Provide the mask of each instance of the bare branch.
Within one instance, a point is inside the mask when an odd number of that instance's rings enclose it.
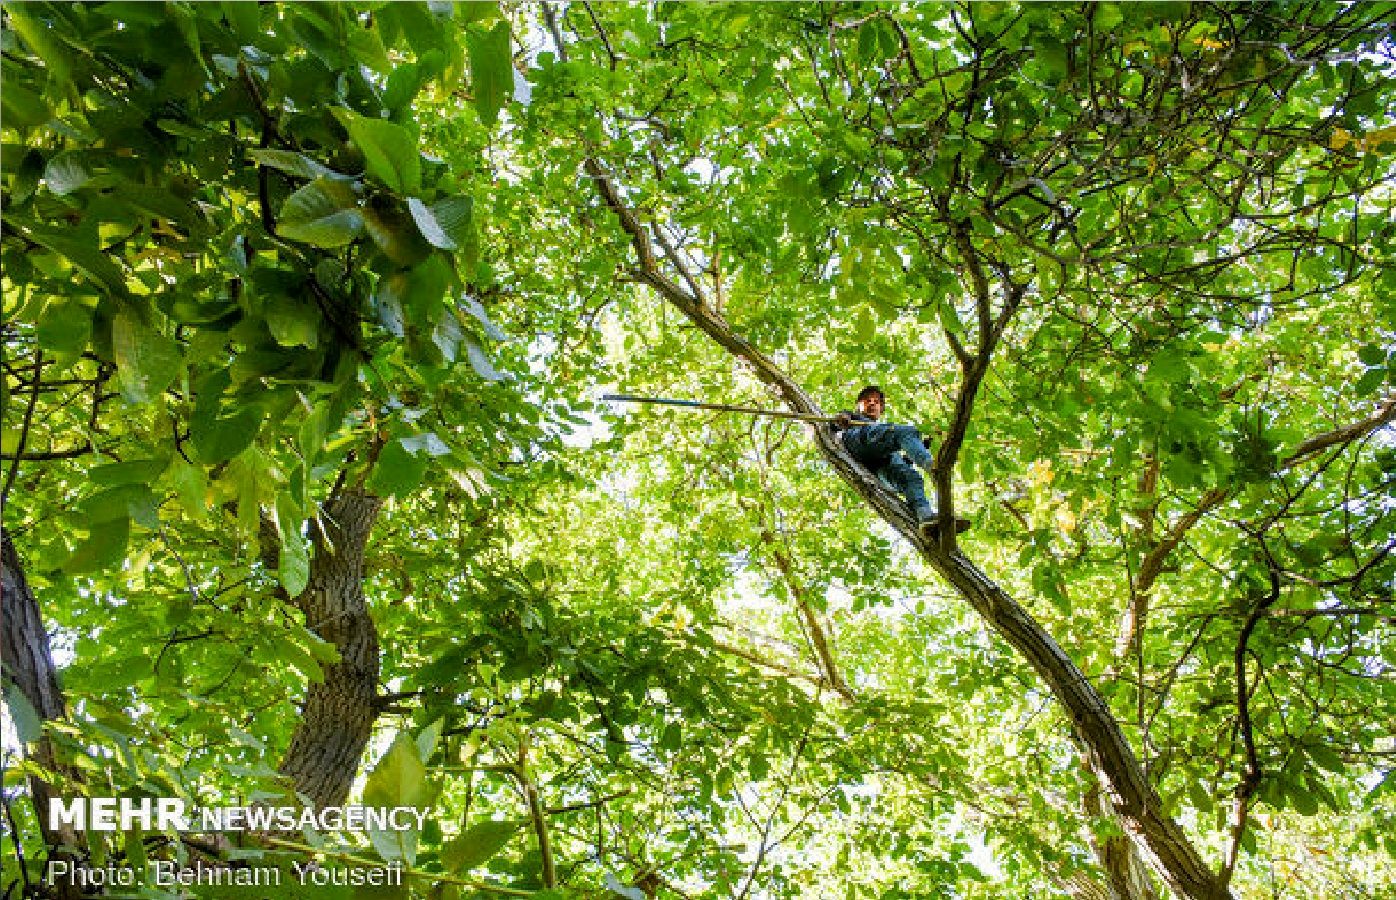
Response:
[[[1282,470],[1291,467],[1314,455],[1332,447],[1352,442],[1391,422],[1396,419],[1396,394],[1386,398],[1372,415],[1358,422],[1311,437],[1300,444],[1296,451],[1284,460],[1281,465]]]

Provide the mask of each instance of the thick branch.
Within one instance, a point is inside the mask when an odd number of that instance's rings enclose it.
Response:
[[[1352,442],[1389,423],[1396,419],[1396,394],[1383,401],[1376,412],[1361,421],[1311,437],[1301,443],[1294,453],[1283,461],[1282,468],[1288,468],[1328,448]]]
[[[324,668],[324,681],[309,686],[299,721],[279,770],[290,777],[296,790],[317,806],[340,806],[347,797],[379,711],[377,693],[380,661],[378,636],[363,590],[365,547],[383,501],[379,497],[347,490],[330,498],[322,507],[318,527],[312,528],[314,549],[308,586],[295,601],[305,614],[307,627],[337,647],[341,661]]]
[[[1168,557],[1184,538],[1190,529],[1210,511],[1225,501],[1231,494],[1226,490],[1215,488],[1206,492],[1193,509],[1178,518],[1169,528],[1163,538],[1156,543],[1143,559],[1131,583],[1129,604],[1117,639],[1115,651],[1117,658],[1123,658],[1134,645],[1146,622],[1150,596],[1154,585],[1164,568]]]
[[[796,602],[797,608],[802,618],[819,662],[820,667],[833,690],[846,701],[851,702],[854,698],[854,694],[841,675],[826,633],[815,611],[810,604],[801,584],[794,573],[792,561],[784,552],[772,546],[772,555],[777,567]],[[769,542],[774,540],[768,532],[765,536]]]
[[[551,843],[546,818],[546,812],[536,785],[530,776],[528,770],[528,743],[526,734],[521,739],[515,775],[525,795],[540,855],[543,885],[547,889],[556,888],[557,878]]]

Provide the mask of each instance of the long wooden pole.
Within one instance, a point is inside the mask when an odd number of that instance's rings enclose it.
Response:
[[[706,403],[698,401],[619,394],[605,394],[602,399],[608,401],[663,405],[731,412],[820,423],[835,423],[835,416],[823,416],[780,410],[772,410],[726,404]]]

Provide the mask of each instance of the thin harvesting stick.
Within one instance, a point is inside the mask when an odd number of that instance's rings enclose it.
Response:
[[[820,423],[835,423],[835,417],[823,416],[780,410],[771,410],[727,404],[706,403],[698,401],[619,394],[605,394],[602,399],[608,401],[663,405],[731,412]]]

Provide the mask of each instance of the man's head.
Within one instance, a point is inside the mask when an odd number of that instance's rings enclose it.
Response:
[[[857,396],[856,409],[861,413],[874,420],[880,419],[885,408],[885,397],[881,388],[875,385],[870,385],[863,388]]]

